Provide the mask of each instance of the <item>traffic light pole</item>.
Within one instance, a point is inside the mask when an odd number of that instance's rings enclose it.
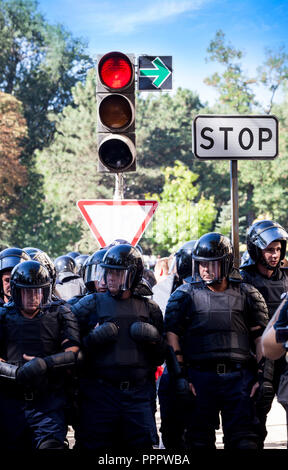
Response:
[[[123,200],[124,198],[124,178],[123,173],[116,173],[115,176],[115,183],[114,200]]]

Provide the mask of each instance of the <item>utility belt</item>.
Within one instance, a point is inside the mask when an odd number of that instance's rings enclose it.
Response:
[[[148,379],[147,378],[143,379],[133,380],[134,379],[124,380],[118,380],[97,378],[96,381],[99,384],[111,386],[121,391],[128,391],[140,388],[147,384],[148,383]]]
[[[249,368],[248,362],[239,362],[223,360],[216,361],[211,361],[191,362],[187,365],[189,369],[202,371],[209,372],[214,372],[219,375],[223,375],[229,373],[240,371],[243,369]]]
[[[1,392],[3,392],[3,395],[10,399],[20,400],[24,400],[26,402],[32,402],[41,398],[48,395],[50,393],[46,390],[39,390],[25,389],[16,385],[15,387],[1,387]]]

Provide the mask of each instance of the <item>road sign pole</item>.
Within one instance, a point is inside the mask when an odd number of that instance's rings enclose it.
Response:
[[[239,267],[240,262],[239,249],[239,213],[238,190],[238,160],[230,160],[230,176],[231,198],[232,224],[232,239],[234,250],[234,261],[235,267]]]
[[[123,200],[124,198],[124,177],[122,173],[116,173],[115,176],[115,183],[114,200]]]

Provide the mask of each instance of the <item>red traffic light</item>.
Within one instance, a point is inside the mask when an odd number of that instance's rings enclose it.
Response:
[[[115,90],[119,90],[125,88],[130,85],[131,81],[132,81],[134,72],[131,63],[130,59],[124,54],[119,52],[112,52],[107,54],[102,57],[99,63],[98,70],[99,76],[101,81],[104,86],[111,88]]]

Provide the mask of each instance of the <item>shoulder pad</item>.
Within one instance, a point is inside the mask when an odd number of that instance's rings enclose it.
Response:
[[[102,295],[100,294],[94,293],[83,296],[79,301],[72,305],[70,305],[71,311],[77,315],[79,315],[89,313],[96,308],[97,296],[97,295]]]
[[[246,293],[249,297],[249,300],[251,300],[254,306],[254,310],[257,311],[262,314],[263,320],[268,320],[268,310],[267,305],[261,293],[252,285],[248,283],[241,283],[240,286],[242,290],[242,292]]]

